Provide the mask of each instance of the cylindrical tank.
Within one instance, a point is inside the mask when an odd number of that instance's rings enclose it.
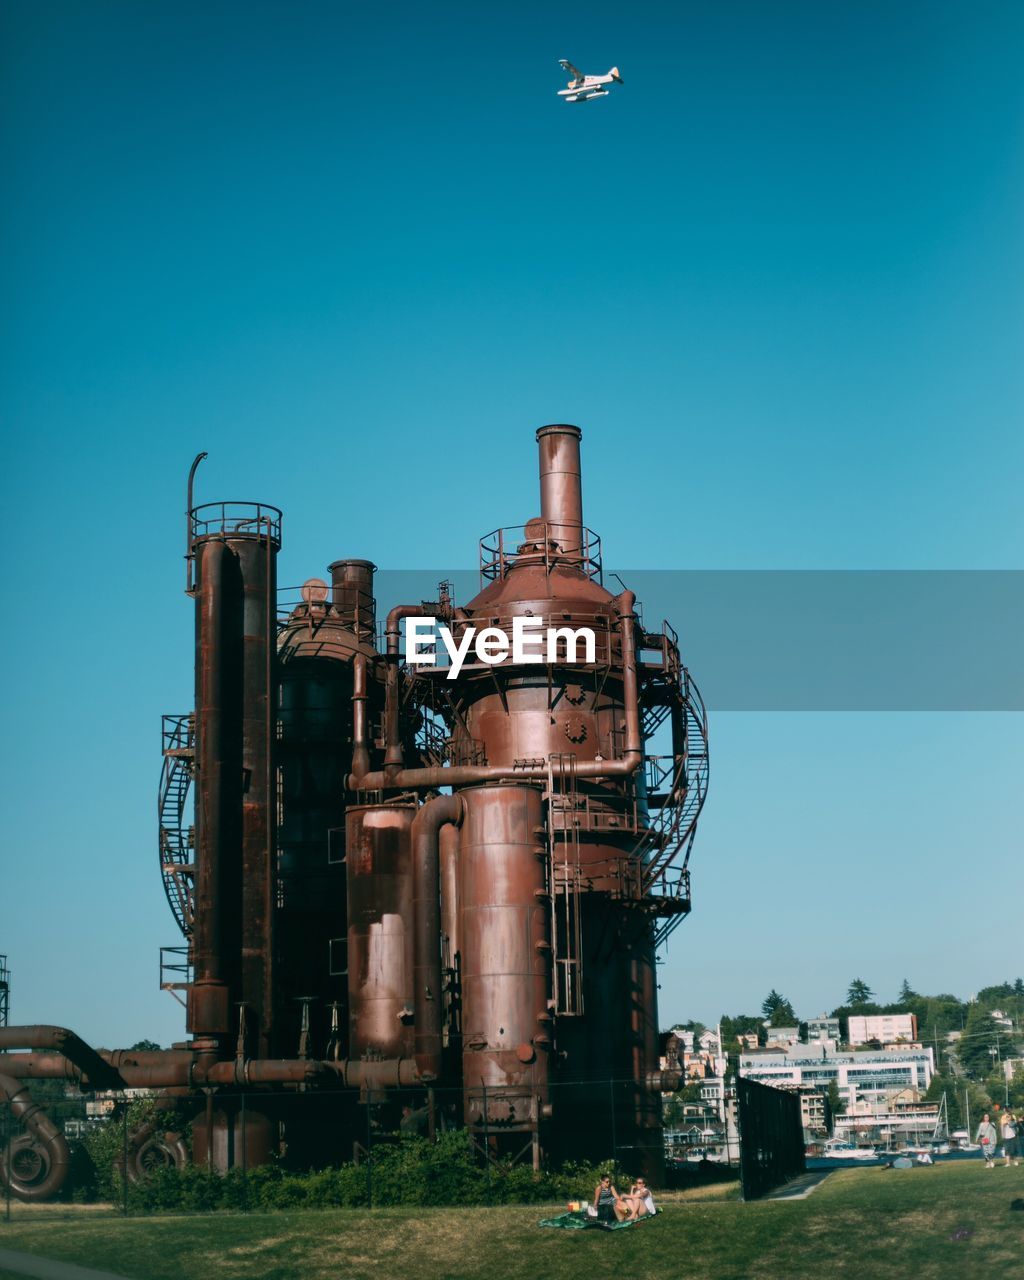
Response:
[[[577,780],[574,766],[622,760],[626,751],[627,719],[622,624],[633,626],[632,605],[603,587],[582,519],[578,428],[559,425],[538,431],[542,517],[525,525],[522,542],[511,556],[505,551],[487,566],[493,579],[467,606],[454,628],[495,626],[511,634],[515,618],[529,619],[539,637],[549,628],[592,629],[595,635],[594,662],[584,662],[581,643],[572,662],[563,637],[552,665],[467,666],[457,683],[453,757],[483,759],[491,766],[548,763],[551,779],[549,798],[538,813],[533,843],[543,843],[549,857],[548,886],[554,894],[552,938],[559,982],[547,990],[558,1010],[553,1081],[579,1084],[579,1089],[560,1089],[553,1099],[555,1134],[573,1133],[573,1147],[562,1152],[602,1158],[614,1148],[660,1149],[659,1101],[646,1091],[646,1073],[656,1068],[657,1008],[651,922],[640,901],[640,879],[633,853],[649,820],[641,773]],[[473,1083],[471,949],[464,901],[461,922],[465,1091],[469,1100]],[[463,790],[463,799],[477,793],[476,806],[499,805],[501,787]],[[657,1157],[644,1158],[645,1167],[653,1173]],[[464,823],[462,849],[470,839]]]
[[[347,978],[345,839],[346,794],[342,782],[351,767],[353,748],[353,667],[358,656],[365,664],[366,699],[362,707],[367,717],[379,716],[383,685],[376,667],[371,563],[367,561],[341,560],[332,565],[333,593],[328,601],[326,584],[314,580],[303,587],[303,601],[293,609],[279,635],[278,780],[279,809],[277,881],[278,989],[280,993],[274,1053],[293,1055],[299,1042],[301,1012],[297,997],[309,998],[313,1053],[324,1052],[335,1005],[343,1043],[332,1045],[332,1052],[347,1054],[348,995]]]
[[[374,575],[376,567],[371,561],[351,558],[334,561],[329,567],[332,577],[332,603],[334,616],[352,631],[360,641],[373,647],[375,642],[376,608],[374,594]]]
[[[241,586],[238,562],[224,541],[210,538],[194,546],[196,615],[195,666],[196,702],[195,761],[196,787],[195,811],[196,849],[194,926],[192,944],[194,979],[188,993],[187,1027],[199,1038],[225,1037],[230,1030],[231,1002],[237,997],[239,943],[236,900],[241,836]]]
[[[277,560],[277,541],[258,525],[251,535],[231,537],[229,544],[239,560],[243,587],[242,676],[242,872],[241,895],[242,933],[240,1000],[247,1006],[247,1023],[255,1035],[250,1051],[261,1057],[270,1054],[274,1023],[274,911],[276,891],[276,789],[275,732]]]
[[[274,845],[273,714],[276,559],[280,543],[280,511],[258,503],[216,503],[193,509],[189,516],[196,576],[196,884],[193,952],[194,980],[189,996],[188,1028],[196,1037],[223,1040],[237,1027],[237,1003],[247,1007],[246,1024],[254,1034],[249,1052],[266,1054],[272,1022]]]
[[[496,1131],[520,1128],[536,1131],[547,1096],[550,1038],[547,1031],[550,954],[549,919],[546,907],[544,850],[537,837],[542,818],[541,788],[527,785],[497,785],[468,788],[459,793],[465,807],[460,840],[460,947],[462,959],[463,1061],[464,1106],[468,1123]]]
[[[356,1057],[371,1054],[387,1058],[410,1057],[413,1051],[413,893],[411,827],[418,808],[414,803],[350,806],[346,816],[346,861],[348,924],[349,1056]]]

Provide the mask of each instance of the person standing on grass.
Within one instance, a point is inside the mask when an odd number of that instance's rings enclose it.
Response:
[[[1006,1166],[1009,1167],[1013,1163],[1016,1167],[1021,1163],[1018,1157],[1019,1149],[1019,1122],[1008,1109],[1001,1115],[1001,1136]]]
[[[988,1168],[993,1168],[995,1152],[998,1137],[995,1127],[991,1122],[989,1114],[985,1112],[978,1127],[976,1138]]]

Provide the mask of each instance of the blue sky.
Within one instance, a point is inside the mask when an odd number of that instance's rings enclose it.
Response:
[[[3,9],[2,147],[7,190],[0,215],[5,564],[8,593],[4,861],[0,942],[14,969],[13,1020],[67,1022],[98,1042],[179,1038],[176,1006],[156,989],[156,947],[177,940],[159,883],[155,845],[159,715],[191,706],[191,609],[181,593],[183,480],[194,452],[207,448],[200,496],[265,498],[286,511],[282,582],[298,582],[344,554],[435,573],[474,566],[478,535],[535,513],[535,426],[565,420],[583,426],[586,518],[604,537],[607,563],[625,569],[1021,568],[1024,347],[1024,12],[1018,4],[845,3],[622,5],[10,4]],[[964,994],[1022,970],[1004,902],[1020,892],[1022,718],[1013,714],[721,714],[713,718],[713,787],[694,858],[696,913],[676,935],[662,977],[663,1020],[753,1009],[774,985],[806,1016],[836,1004],[855,973],[889,996],[901,982]],[[574,108],[559,102],[559,56],[596,71],[619,65],[625,82],[610,98]]]

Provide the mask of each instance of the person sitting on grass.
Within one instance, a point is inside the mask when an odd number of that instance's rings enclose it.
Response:
[[[593,1203],[597,1211],[598,1220],[604,1222],[623,1221],[628,1215],[629,1209],[613,1185],[609,1174],[602,1174],[595,1189]]]
[[[628,1206],[628,1216],[630,1220],[636,1220],[644,1216],[652,1216],[656,1213],[656,1209],[652,1194],[644,1178],[638,1177],[630,1190],[629,1195],[623,1198],[623,1203]]]

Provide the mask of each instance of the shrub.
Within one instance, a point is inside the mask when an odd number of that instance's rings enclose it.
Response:
[[[285,1172],[275,1165],[262,1166],[243,1172],[238,1168],[222,1176],[198,1167],[156,1169],[144,1182],[129,1186],[129,1207],[139,1213],[280,1210],[297,1208],[365,1207],[372,1201],[373,1206],[425,1206],[541,1203],[590,1196],[601,1174],[608,1171],[619,1184],[627,1185],[631,1178],[611,1160],[598,1165],[569,1161],[556,1171],[535,1171],[527,1165],[491,1161],[486,1167],[466,1130],[449,1130],[432,1141],[420,1136],[398,1135],[375,1146],[369,1166],[352,1164],[300,1174]],[[114,1170],[121,1153],[122,1126],[115,1122],[89,1138],[96,1175],[91,1194],[117,1201],[121,1196],[120,1174]],[[129,1117],[129,1125],[142,1123],[143,1117]]]

